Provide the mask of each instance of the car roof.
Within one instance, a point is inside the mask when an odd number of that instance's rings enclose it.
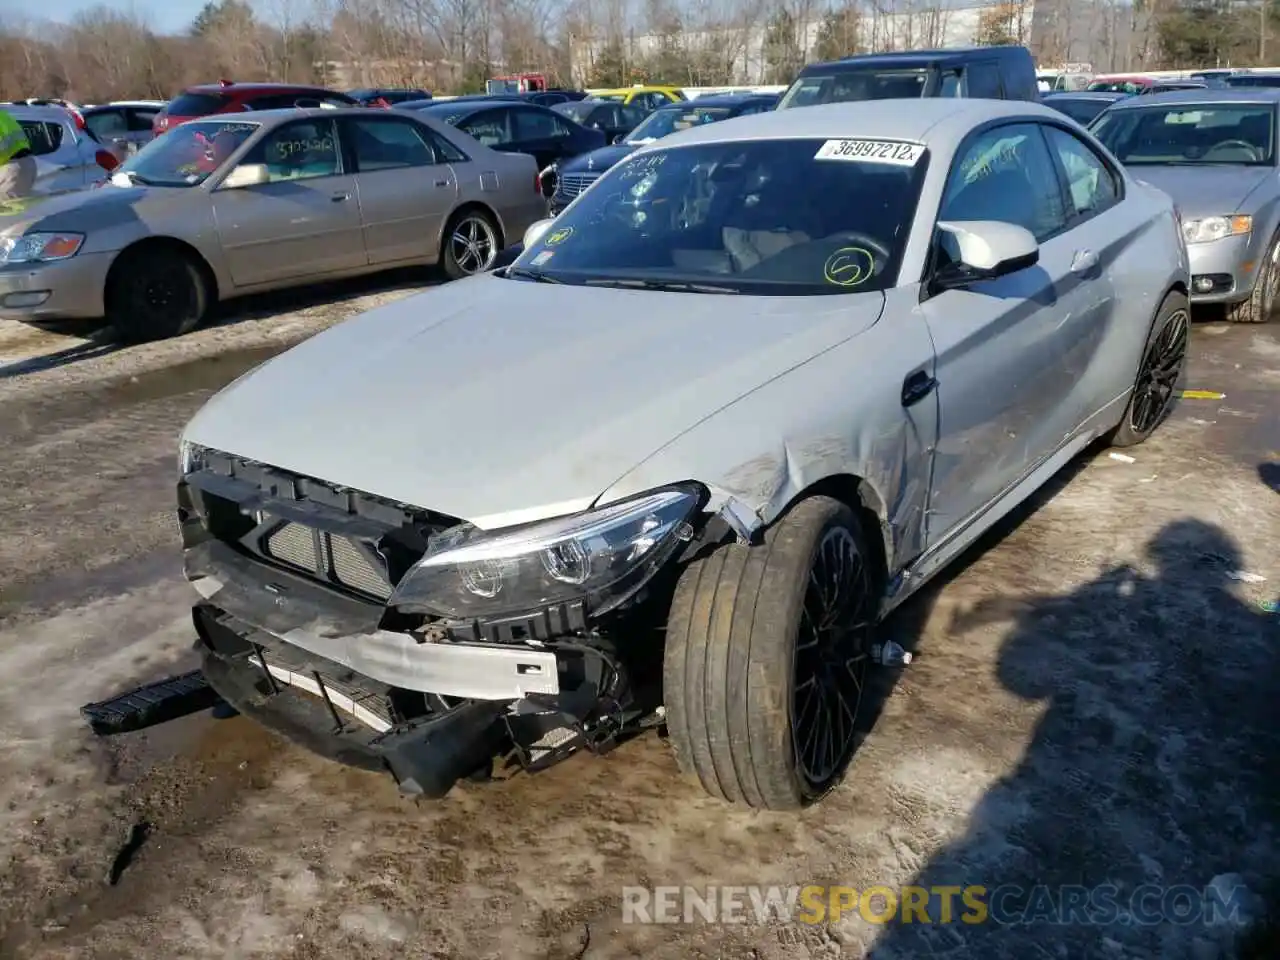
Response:
[[[776,101],[780,97],[776,94],[746,93],[736,94],[711,94],[700,96],[691,100],[662,105],[658,109],[663,110],[683,108],[694,106],[733,107],[757,101]]]
[[[412,108],[416,112],[445,113],[451,108],[460,113],[469,114],[498,105],[514,106],[518,105],[525,109],[540,110],[550,109],[539,104],[532,103],[522,98],[511,96],[495,96],[465,99],[461,98],[444,101],[425,101],[428,105],[421,108]],[[409,104],[401,104],[396,106],[405,107]]]
[[[1131,109],[1148,105],[1187,104],[1272,103],[1280,102],[1280,88],[1259,87],[1255,88],[1227,88],[1208,87],[1196,89],[1179,90],[1123,99],[1115,104],[1111,109]]]
[[[324,91],[328,93],[334,92],[318,85],[269,82],[257,82],[237,83],[233,82],[229,84],[202,84],[190,86],[184,89],[182,93],[197,93],[201,94],[220,93],[226,94],[235,93],[309,91]]]
[[[0,110],[7,112],[20,119],[61,122],[73,119],[69,109],[53,105],[4,104],[0,104]]]
[[[1043,100],[1053,100],[1072,99],[1092,101],[1116,101],[1127,98],[1132,95],[1117,91],[1053,91],[1042,95]]]
[[[85,107],[81,113],[88,114],[114,108],[156,108],[163,107],[167,101],[131,100],[122,100]]]
[[[183,122],[182,127],[203,124],[255,124],[267,127],[272,127],[289,120],[317,117],[328,118],[351,116],[363,118],[376,117],[385,115],[386,111],[371,111],[368,107],[352,106],[331,108],[305,108],[289,107],[243,113],[215,114],[199,117]]]
[[[948,149],[978,123],[1007,117],[1037,117],[1053,121],[1061,120],[1061,114],[1052,108],[1029,101],[958,98],[921,98],[844,102],[762,112],[717,123],[701,125],[672,134],[656,142],[653,146],[765,139],[884,139],[916,141]]]
[[[837,60],[810,64],[802,72],[834,67],[883,66],[925,66],[936,63],[971,59],[980,55],[986,57],[1008,55],[1013,51],[1024,51],[1023,47],[1015,45],[995,45],[993,46],[945,48],[925,50],[861,54]]]

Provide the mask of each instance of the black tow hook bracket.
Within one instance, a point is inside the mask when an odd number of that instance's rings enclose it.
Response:
[[[110,699],[83,705],[79,711],[96,735],[105,736],[137,731],[225,704],[219,694],[207,683],[202,672],[197,670],[133,689]]]

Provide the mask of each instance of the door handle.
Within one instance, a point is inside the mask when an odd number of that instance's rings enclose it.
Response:
[[[1087,249],[1077,250],[1074,256],[1071,266],[1072,273],[1086,273],[1092,270],[1098,266],[1099,262],[1098,256],[1092,251]]]
[[[924,370],[917,370],[911,374],[903,381],[901,401],[903,407],[910,407],[929,395],[937,387],[937,380]]]
[[[331,196],[331,201],[335,203],[345,202],[351,198],[350,193],[336,193]]]

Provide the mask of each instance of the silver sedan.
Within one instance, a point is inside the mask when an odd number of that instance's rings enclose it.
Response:
[[[533,226],[514,265],[398,302],[324,332],[225,389],[185,428],[179,494],[187,574],[198,592],[205,675],[230,703],[333,757],[390,770],[405,790],[437,796],[499,755],[533,768],[665,721],[680,766],[717,797],[756,808],[797,808],[826,794],[851,757],[867,664],[900,661],[875,625],[1096,439],[1127,446],[1147,439],[1172,407],[1188,346],[1187,257],[1169,197],[1132,179],[1086,132],[1054,110],[1027,101],[929,100],[850,103],[767,113],[695,127],[636,151],[597,180],[556,219]],[[322,702],[350,714],[352,729],[340,739]]]
[[[502,248],[513,244],[546,209],[532,157],[493,152],[459,130],[419,117],[352,108],[266,111],[195,119],[149,143],[116,170],[104,188],[13,204],[0,224],[0,317],[22,320],[106,317],[126,340],[145,340],[180,334],[194,327],[218,299],[415,264],[439,263],[451,279],[490,269]]]
[[[1274,317],[1280,285],[1280,177],[1277,170],[1276,135],[1280,90],[1258,87],[1240,90],[1200,89],[1128,99],[1111,106],[1094,124],[1091,130],[1134,175],[1171,195],[1180,213],[1190,259],[1192,303],[1223,303],[1231,320],[1262,323]]]

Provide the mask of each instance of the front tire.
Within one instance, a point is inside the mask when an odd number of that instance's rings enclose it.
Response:
[[[1276,235],[1269,247],[1249,298],[1242,302],[1229,305],[1226,311],[1227,319],[1232,322],[1247,323],[1264,323],[1271,320],[1275,312],[1277,304],[1277,296],[1280,292],[1280,235]]]
[[[857,517],[847,505],[823,495],[802,500],[767,531],[761,546],[726,545],[687,566],[677,584],[668,623],[664,662],[664,696],[669,737],[682,773],[698,779],[709,794],[732,803],[758,809],[793,810],[814,802],[836,785],[856,746],[857,722],[877,605],[876,580]]]
[[[481,273],[490,268],[498,256],[500,244],[498,230],[492,218],[482,210],[473,208],[462,211],[456,215],[445,230],[441,263],[445,273],[451,279],[455,280]]]
[[[182,335],[194,329],[204,317],[209,305],[209,290],[201,269],[189,256],[172,249],[155,247],[126,251],[112,267],[105,292],[105,317],[125,343],[141,343]]]
[[[1183,385],[1190,328],[1189,304],[1185,295],[1175,291],[1168,294],[1162,304],[1150,331],[1137,372],[1133,389],[1122,419],[1108,439],[1111,446],[1124,447],[1136,445],[1146,440],[1168,416]]]

